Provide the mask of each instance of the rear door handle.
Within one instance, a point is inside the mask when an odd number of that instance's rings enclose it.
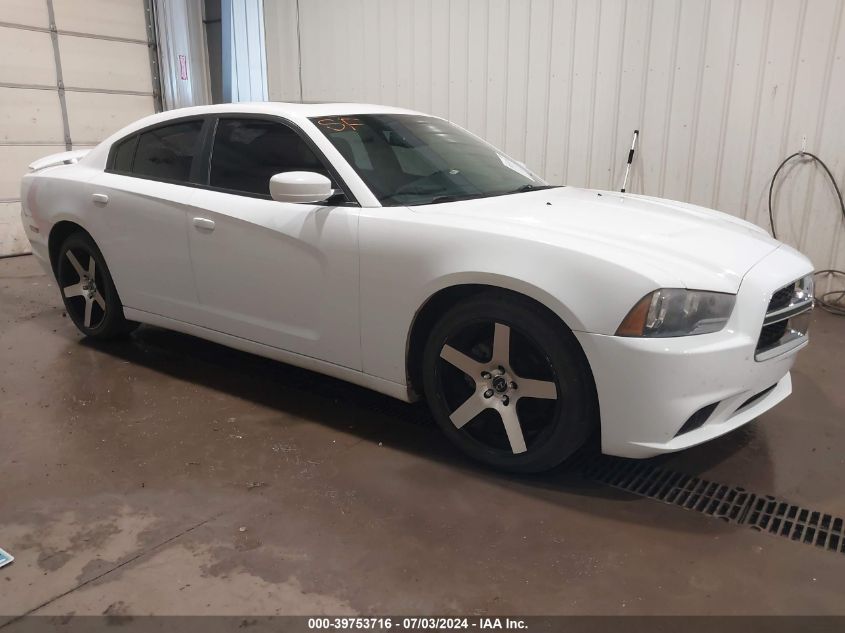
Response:
[[[213,231],[215,227],[215,221],[204,218],[198,217],[194,217],[193,222],[194,226],[200,229],[209,231]]]
[[[101,193],[92,193],[92,199],[94,203],[105,205],[110,201],[108,195]]]

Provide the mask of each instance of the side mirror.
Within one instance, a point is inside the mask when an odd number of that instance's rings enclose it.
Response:
[[[301,171],[278,173],[270,178],[269,187],[272,199],[280,202],[295,203],[311,203],[322,202],[334,194],[330,181],[326,176],[313,172]]]

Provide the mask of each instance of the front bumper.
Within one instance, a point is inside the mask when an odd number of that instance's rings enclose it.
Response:
[[[600,404],[602,449],[605,453],[624,457],[643,458],[684,449],[713,439],[746,424],[787,397],[791,392],[790,369],[797,353],[807,342],[763,361],[755,361],[755,351],[769,300],[774,291],[813,271],[807,258],[787,247],[781,247],[752,268],[743,279],[731,319],[722,331],[705,335],[662,339],[630,338],[575,332],[590,362],[596,384]],[[688,432],[679,433],[685,422],[697,411],[712,404],[717,404],[704,424]],[[747,401],[762,392],[767,393],[752,402]]]

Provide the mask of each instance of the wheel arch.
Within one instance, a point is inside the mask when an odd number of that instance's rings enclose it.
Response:
[[[458,303],[483,292],[499,292],[516,300],[526,301],[549,316],[562,327],[563,331],[572,337],[572,331],[584,328],[579,319],[561,303],[539,288],[518,280],[498,279],[468,280],[455,280],[451,283],[444,284],[435,291],[428,294],[414,315],[408,330],[406,345],[406,371],[410,399],[414,400],[422,397],[422,357],[427,339],[438,318],[445,312]],[[589,359],[577,338],[573,336],[591,373],[590,379],[595,384]]]
[[[77,232],[81,232],[87,235],[96,243],[90,232],[86,230],[83,226],[72,220],[63,219],[55,223],[51,228],[48,238],[48,250],[51,267],[55,275],[58,252],[61,245],[70,235]]]

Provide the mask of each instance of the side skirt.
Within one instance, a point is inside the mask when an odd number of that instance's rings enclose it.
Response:
[[[346,381],[407,402],[413,401],[407,386],[363,373],[363,372],[284,350],[253,341],[152,313],[123,306],[126,319],[160,327],[184,333],[242,351],[282,362]]]

